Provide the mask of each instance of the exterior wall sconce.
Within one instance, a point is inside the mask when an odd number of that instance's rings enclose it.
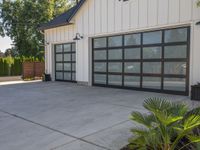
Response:
[[[47,41],[45,41],[45,45],[48,45],[51,44]]]
[[[83,39],[83,36],[80,35],[80,33],[76,33],[76,35],[74,39],[72,40],[77,41]]]
[[[196,23],[196,25],[200,25],[200,21]]]

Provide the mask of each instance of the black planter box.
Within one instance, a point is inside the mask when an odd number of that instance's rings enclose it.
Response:
[[[196,100],[200,101],[200,84],[192,86],[191,91],[191,100]]]
[[[51,75],[49,74],[44,74],[43,79],[43,81],[51,81]]]

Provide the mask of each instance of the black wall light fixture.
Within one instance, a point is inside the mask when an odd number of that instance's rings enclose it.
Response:
[[[196,23],[196,25],[200,25],[200,21]]]
[[[76,35],[74,39],[72,40],[77,41],[83,39],[83,36],[80,35],[80,33],[76,33]]]

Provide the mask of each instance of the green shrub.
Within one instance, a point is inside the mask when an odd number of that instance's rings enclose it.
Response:
[[[9,76],[9,64],[6,58],[5,57],[3,62],[4,72],[4,76]]]
[[[15,76],[23,74],[22,73],[22,60],[19,58],[14,58],[14,62],[11,67],[11,75]]]
[[[145,101],[143,105],[149,112],[145,114],[138,112],[132,112],[131,118],[134,122],[138,123],[142,126],[131,129],[134,137],[130,139],[130,149],[133,150],[178,150],[195,149],[199,148],[200,139],[200,135],[194,133],[194,130],[197,130],[200,125],[200,107],[190,110],[185,104],[177,103],[170,102],[166,100],[157,98],[150,98]]]
[[[0,76],[11,76],[9,75],[15,76],[22,75],[22,66],[23,62],[28,61],[28,62],[39,61],[44,62],[44,58],[40,58],[39,60],[39,58],[31,57],[26,57],[22,56],[24,57],[16,57],[14,58],[10,57],[0,58]]]
[[[4,65],[3,58],[0,58],[0,76],[4,76]]]

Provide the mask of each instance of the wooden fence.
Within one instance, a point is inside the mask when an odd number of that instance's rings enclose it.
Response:
[[[24,62],[23,65],[23,79],[30,78],[42,77],[43,74],[45,70],[45,66],[44,62]]]

